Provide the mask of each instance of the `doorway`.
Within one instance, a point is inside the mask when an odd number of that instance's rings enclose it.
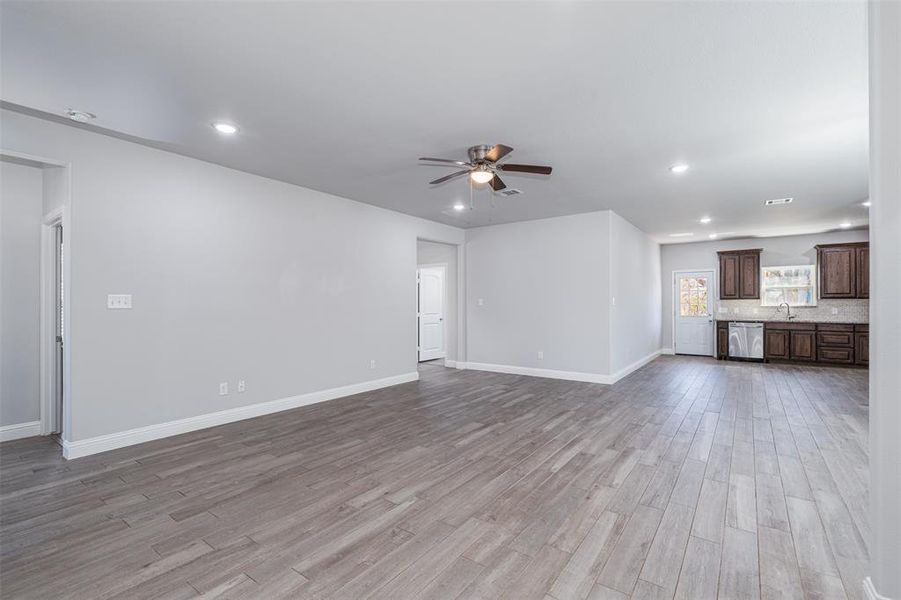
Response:
[[[713,294],[714,274],[713,270],[697,270],[695,271],[674,271],[673,277],[674,337],[674,353],[705,356],[714,356]]]
[[[419,266],[417,272],[418,306],[417,310],[418,326],[418,361],[422,362],[446,357],[446,341],[447,337],[446,318],[446,295],[447,265],[443,264]]]
[[[64,229],[68,231],[70,169],[67,163],[8,150],[0,149],[0,165],[5,171],[3,200],[0,204],[3,214],[3,267],[0,271],[3,279],[4,299],[2,315],[2,365],[4,388],[4,411],[0,424],[0,441],[43,435],[66,434],[70,431],[69,396],[70,349],[63,342],[66,338],[70,320],[67,305],[70,261],[64,258]]]
[[[460,271],[464,263],[463,248],[458,245],[419,238],[417,242],[416,255],[415,337],[411,337],[411,347],[415,349],[417,363],[454,368],[463,368],[464,315],[458,313],[458,307],[463,305],[464,281]]]

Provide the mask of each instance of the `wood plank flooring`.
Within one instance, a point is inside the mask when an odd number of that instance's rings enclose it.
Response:
[[[856,598],[867,566],[867,372],[858,370],[719,362],[705,358],[662,357],[613,386],[421,366],[421,381],[67,462],[49,439],[36,438],[0,444],[0,594],[4,598],[320,598],[324,599],[495,598],[554,600],[618,598]]]

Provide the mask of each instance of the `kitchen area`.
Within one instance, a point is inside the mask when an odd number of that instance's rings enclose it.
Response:
[[[719,252],[719,312],[716,321],[716,358],[867,366],[869,341],[868,309],[869,289],[869,242],[816,245],[817,262],[811,265],[759,267],[761,249]],[[728,318],[730,309],[741,315],[741,307],[731,303],[744,301],[760,307],[760,319]],[[769,314],[765,309],[774,307]]]
[[[663,247],[662,256],[665,271],[672,276],[672,299],[667,303],[668,288],[664,287],[664,313],[664,346],[669,340],[674,354],[712,355],[723,360],[810,364],[866,368],[869,360],[869,243],[866,230],[814,235],[734,240]]]

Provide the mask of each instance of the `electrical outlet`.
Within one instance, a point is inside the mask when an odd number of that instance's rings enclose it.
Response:
[[[734,307],[733,309],[733,313],[736,314],[738,314],[740,312],[738,307]]]
[[[369,368],[372,370],[376,369],[376,361],[374,360],[370,360],[370,363]]]
[[[477,301],[477,305],[480,306],[484,306],[484,299],[482,298],[478,298]]]
[[[833,307],[832,309],[831,307],[831,314],[833,315],[837,315],[839,312],[837,308]]]
[[[219,387],[219,395],[223,396],[228,394],[228,383],[226,382],[220,382]]]
[[[539,351],[538,350],[537,355],[538,360],[543,360],[544,356],[544,355],[543,351]]]
[[[132,296],[129,294],[109,294],[107,298],[107,309],[132,309]]]
[[[246,391],[246,383],[244,379],[238,381],[238,393],[242,393]]]

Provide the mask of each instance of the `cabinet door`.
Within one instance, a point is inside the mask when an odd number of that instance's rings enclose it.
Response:
[[[818,253],[820,281],[819,286],[819,298],[854,298],[856,294],[856,255],[854,247],[838,247],[834,248],[820,248]]]
[[[755,299],[759,298],[759,278],[760,274],[759,259],[759,255],[755,254],[743,254],[739,256],[739,278],[740,286],[739,293],[741,299]]]
[[[728,327],[717,327],[717,358],[726,358],[728,355]]]
[[[791,343],[790,350],[790,357],[792,360],[805,361],[816,361],[815,333],[811,331],[792,331],[790,338]]]
[[[735,254],[719,255],[720,267],[719,286],[721,299],[736,299],[740,298],[739,268],[739,256]]]
[[[770,359],[775,359],[786,360],[790,358],[789,347],[789,332],[782,330],[773,330],[765,329],[765,342],[764,346],[765,354],[765,358]]]
[[[817,358],[818,362],[845,364],[854,364],[854,352],[853,348],[847,347],[827,347],[820,346],[817,350]]]
[[[861,365],[868,365],[869,345],[869,338],[868,333],[855,333],[855,363]]]
[[[869,298],[869,247],[858,247],[855,252],[856,258],[856,298]]]

